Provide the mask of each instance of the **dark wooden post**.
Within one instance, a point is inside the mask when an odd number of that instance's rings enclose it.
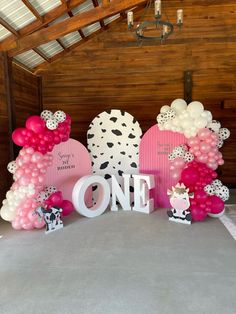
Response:
[[[11,160],[15,159],[16,155],[16,148],[14,143],[13,143],[11,135],[14,130],[16,125],[15,108],[13,93],[12,89],[13,85],[12,72],[12,60],[8,57],[7,53],[3,52],[4,64],[5,87],[6,94],[6,98],[8,114],[8,130],[9,140],[10,160]]]
[[[190,71],[184,71],[184,98],[187,103],[193,102],[192,101],[192,72]]]

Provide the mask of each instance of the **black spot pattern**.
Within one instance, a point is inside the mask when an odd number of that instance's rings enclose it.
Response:
[[[107,179],[111,178],[111,175],[107,174],[105,174],[104,178]]]
[[[134,192],[134,187],[132,186],[129,187],[130,192]]]
[[[118,170],[118,173],[121,177],[123,173],[123,171],[122,170]]]
[[[122,134],[122,132],[117,129],[113,130],[111,130],[113,134],[118,135],[116,136],[121,136]]]
[[[123,152],[120,152],[120,154],[125,155],[125,151],[121,151]]]
[[[122,126],[126,127],[128,126],[124,123],[123,122]]]
[[[120,166],[121,162],[121,161],[119,161],[118,163]]]
[[[102,129],[102,132],[105,133],[106,131],[106,129]]]
[[[94,134],[89,134],[87,135],[88,139],[90,139],[94,137]]]
[[[128,138],[132,139],[135,138],[135,135],[134,135],[130,133],[128,137]]]
[[[100,169],[104,169],[108,166],[109,162],[105,162],[101,164]]]
[[[97,157],[96,155],[92,155],[92,156],[95,160]]]
[[[116,117],[113,117],[109,119],[115,123],[117,120],[117,118]]]
[[[113,147],[114,144],[110,142],[108,142],[107,145],[109,148]]]
[[[95,191],[96,190],[98,186],[96,185],[94,186],[92,186],[92,191]]]
[[[137,164],[134,162],[129,165],[132,166],[130,167],[137,168]]]
[[[134,147],[138,147],[138,144],[133,144]]]
[[[133,119],[133,123],[134,125],[137,121],[134,117]]]

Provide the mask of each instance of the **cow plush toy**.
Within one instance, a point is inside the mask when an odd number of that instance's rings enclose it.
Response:
[[[167,193],[169,195],[170,199],[170,203],[173,208],[171,210],[167,211],[168,217],[169,215],[169,220],[186,224],[191,224],[191,220],[192,220],[191,214],[189,210],[190,205],[190,201],[189,198],[194,198],[193,193],[189,193],[189,189],[185,187],[184,183],[180,184],[179,183],[174,187],[172,187],[172,190],[168,190]]]
[[[46,230],[45,232],[46,234],[62,228],[63,228],[63,223],[61,219],[61,216],[62,208],[58,207],[59,206],[54,206],[47,209],[43,208],[45,207],[40,206],[35,210],[35,214],[39,214],[37,215],[42,219],[44,219],[46,226]]]

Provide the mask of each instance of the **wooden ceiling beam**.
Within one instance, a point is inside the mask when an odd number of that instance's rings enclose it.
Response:
[[[98,0],[92,0],[94,7],[98,7],[99,5]],[[104,21],[102,20],[100,21],[99,21],[101,28],[104,28],[105,26]]]
[[[82,30],[78,30],[79,33],[82,39],[86,37],[85,36]],[[72,11],[68,11],[68,15],[71,17],[75,16],[74,15]]]
[[[0,24],[4,27],[10,32],[15,35],[13,36],[14,40],[16,35],[17,38],[19,35],[19,33],[9,24],[2,18],[0,16]]]
[[[76,7],[86,1],[84,0],[70,0],[70,1],[63,4],[53,9],[42,16],[42,20],[38,19],[29,24],[18,31],[19,36],[25,36],[30,34],[45,27],[52,22],[64,14]],[[6,50],[11,47],[14,42],[15,37],[13,36],[9,36],[0,43],[0,50]],[[2,18],[3,23],[5,22]],[[0,23],[1,24],[5,27],[1,22]]]
[[[38,12],[32,4],[27,0],[21,0],[24,4],[31,12],[38,20],[42,21],[43,19],[43,18]]]
[[[8,54],[11,57],[26,51],[34,48],[40,45],[59,38],[79,29],[89,25],[97,22],[101,20],[138,5],[142,4],[147,1],[141,0],[113,0],[108,7],[101,7],[99,6],[90,10],[74,16],[69,19],[65,20],[61,22],[50,26],[44,29],[41,29],[27,36],[17,39],[13,40],[10,46],[3,49],[0,45],[0,50],[10,50]]]

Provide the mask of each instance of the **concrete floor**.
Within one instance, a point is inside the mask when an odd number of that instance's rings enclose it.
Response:
[[[209,218],[203,223],[196,223],[191,226],[173,223],[167,220],[165,210],[159,210],[150,215],[132,212],[108,212],[94,219],[82,218],[75,212],[65,220],[65,228],[45,236],[43,230],[15,232],[8,223],[1,222],[0,227],[0,257],[0,313],[48,314],[53,313],[106,314],[173,314],[183,313],[236,314],[236,243],[221,222],[217,219]]]

